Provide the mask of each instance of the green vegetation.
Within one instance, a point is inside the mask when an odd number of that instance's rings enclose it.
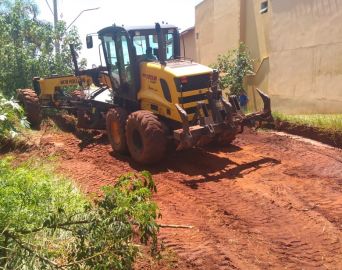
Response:
[[[120,177],[114,186],[109,186],[103,189],[103,197],[95,202],[90,201],[66,178],[57,174],[49,162],[38,159],[21,162],[12,157],[0,159],[0,269],[125,269],[131,269],[133,264],[139,253],[139,243],[150,244],[152,254],[156,251],[158,227],[156,220],[159,214],[157,206],[151,199],[156,187],[149,173],[129,174]],[[15,89],[30,88],[33,76],[45,76],[53,74],[66,74],[73,73],[73,65],[68,44],[74,44],[77,53],[81,50],[81,44],[76,27],[66,31],[66,22],[60,21],[56,32],[51,23],[37,20],[38,8],[34,0],[0,0],[0,144],[5,140],[14,138],[28,125],[22,109],[12,97],[16,95]],[[54,50],[54,40],[59,40],[61,51],[57,56]],[[85,66],[85,60],[79,64],[81,68]]]
[[[24,112],[22,108],[12,99],[9,100],[4,98],[0,92],[0,145],[2,140],[7,139],[14,139],[19,133],[23,128],[28,128],[29,124],[24,116]]]
[[[56,33],[51,23],[38,20],[38,8],[34,1],[28,0],[1,0],[0,6],[0,91],[7,97],[15,96],[15,90],[19,88],[26,88],[31,87],[31,81],[34,76],[44,76],[54,74],[65,74],[72,73],[73,67],[72,60],[69,48],[69,43],[73,43],[77,52],[81,51],[81,42],[78,35],[77,29],[73,27],[67,32],[65,22],[60,21]],[[55,57],[54,50],[54,39],[60,40],[61,46],[61,53]],[[80,62],[81,67],[85,65],[85,59]]]
[[[230,94],[238,95],[245,92],[243,85],[245,76],[253,71],[253,62],[250,57],[247,47],[242,43],[241,43],[238,49],[232,50],[225,54],[218,56],[217,61],[212,67],[218,69],[220,72],[220,89],[229,89]]]
[[[71,182],[61,176],[56,175],[53,168],[47,163],[42,164],[41,160],[31,160],[15,166],[13,157],[0,160],[0,269],[126,269],[131,269],[139,250],[134,241],[138,237],[144,245],[152,238],[152,248],[156,247],[158,227],[155,220],[158,214],[157,206],[151,200],[152,192],[156,189],[149,173],[144,172],[138,175],[130,174],[121,177],[115,185],[104,189],[104,197],[96,203],[89,202]]]
[[[340,114],[324,114],[302,115],[290,115],[284,114],[277,112],[273,112],[273,116],[275,120],[282,121],[286,121],[292,123],[309,126],[318,128],[337,132],[342,132],[342,115]]]

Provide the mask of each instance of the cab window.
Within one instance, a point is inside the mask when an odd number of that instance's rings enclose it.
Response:
[[[107,56],[109,67],[108,67],[114,80],[115,87],[118,87],[120,83],[119,74],[119,69],[117,56],[116,52],[115,43],[112,37],[113,36],[104,36],[104,42]]]
[[[120,40],[121,49],[120,53],[122,53],[122,60],[123,60],[121,64],[122,77],[122,81],[130,83],[132,78],[131,73],[130,60],[130,56],[128,47],[128,43],[127,38],[125,35],[121,35]]]
[[[167,34],[165,35],[166,47],[166,59],[168,59],[168,60],[173,58],[174,56],[174,48],[173,44],[174,44],[173,34]]]
[[[158,49],[158,40],[157,35],[150,35],[148,36],[149,40],[149,47],[151,47],[153,49]]]
[[[144,55],[146,52],[147,45],[146,41],[146,37],[144,36],[134,36],[133,40],[134,46],[135,46],[137,55],[140,56]]]
[[[159,48],[158,40],[158,36],[155,33],[155,31],[151,31],[148,33],[143,33],[137,30],[134,34],[133,39],[133,43],[135,47],[137,56],[142,56],[146,54],[146,51],[149,46],[153,51]],[[174,40],[175,30],[173,29],[169,29],[165,34],[164,39],[165,37],[165,48],[166,54],[165,56],[167,60],[172,59],[174,58],[175,52],[175,38]]]

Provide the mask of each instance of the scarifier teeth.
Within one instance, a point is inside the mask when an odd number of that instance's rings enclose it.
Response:
[[[263,111],[266,112],[270,112],[271,110],[271,101],[268,95],[267,96],[264,92],[257,88],[258,89],[256,89],[258,93],[263,101],[264,107]]]

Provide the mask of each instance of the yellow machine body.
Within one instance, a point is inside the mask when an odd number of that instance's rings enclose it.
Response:
[[[67,76],[57,77],[39,78],[38,82],[40,86],[40,92],[39,97],[50,96],[55,94],[56,88],[61,87],[59,88],[68,87],[78,87],[80,84],[90,86],[92,83],[92,78],[87,76],[83,76],[77,77],[73,75],[69,75]]]
[[[98,83],[95,83],[93,77],[88,75],[82,75],[78,76],[74,75],[59,76],[55,76],[40,78],[35,78],[33,81],[34,89],[38,95],[41,100],[49,100],[53,102],[58,102],[58,100],[55,100],[55,94],[58,89],[69,88],[79,88],[86,89],[90,88],[93,84],[97,86],[104,85],[108,86],[110,88],[112,87],[110,78],[107,74],[101,73],[98,79]]]
[[[180,99],[183,98],[205,94],[210,90],[207,88],[203,88],[185,92],[178,91],[175,79],[186,79],[192,76],[207,75],[212,73],[212,69],[208,67],[192,62],[185,62],[177,63],[177,66],[172,66],[172,64],[166,66],[162,65],[158,62],[142,62],[140,65],[140,73],[141,87],[138,93],[138,99],[140,102],[141,109],[151,111],[166,118],[180,122],[182,121],[175,105],[180,103]],[[183,109],[187,109],[196,107],[198,100],[190,102],[181,105]],[[160,80],[163,80],[167,83],[170,96],[166,97]],[[204,103],[208,103],[207,99],[202,98]],[[192,118],[193,114],[189,114],[189,117]]]

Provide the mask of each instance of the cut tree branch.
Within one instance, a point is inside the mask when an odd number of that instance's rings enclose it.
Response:
[[[186,225],[181,225],[165,224],[159,224],[157,225],[161,228],[177,228],[190,229],[194,228],[194,226]]]

